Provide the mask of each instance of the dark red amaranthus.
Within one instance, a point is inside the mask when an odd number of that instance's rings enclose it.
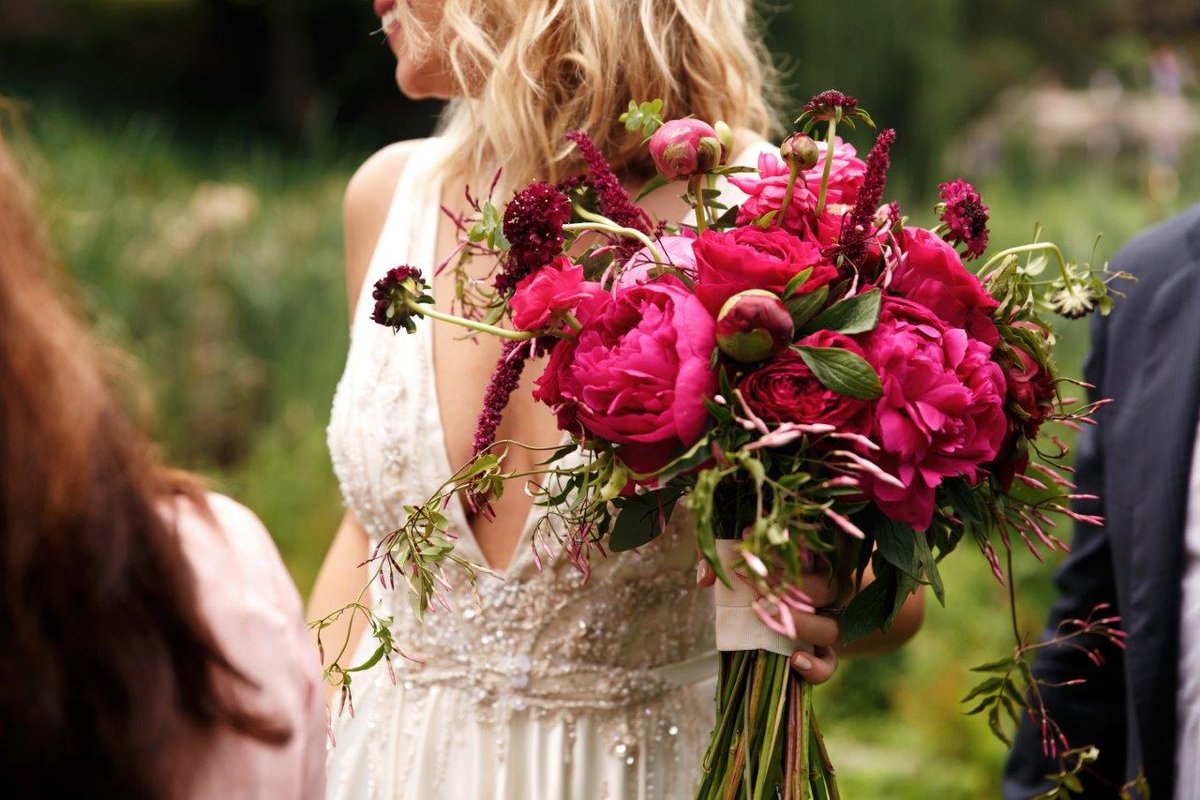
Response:
[[[590,176],[587,182],[596,194],[598,206],[601,213],[620,226],[635,229],[649,235],[654,228],[653,222],[644,211],[633,202],[621,184],[608,162],[588,135],[580,130],[566,133],[566,138],[576,144],[588,165]]]
[[[842,256],[850,263],[859,268],[867,253],[868,243],[875,230],[875,217],[883,198],[890,161],[890,149],[896,137],[895,129],[887,129],[880,133],[867,159],[864,181],[853,207],[843,220],[839,241],[839,246]]]
[[[501,355],[497,362],[488,385],[480,414],[477,420],[473,444],[473,455],[477,455],[495,443],[496,432],[512,393],[517,389],[526,363],[534,347],[534,343],[529,340],[510,340],[505,340]]]

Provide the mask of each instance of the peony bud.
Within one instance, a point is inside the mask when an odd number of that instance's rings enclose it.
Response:
[[[724,163],[726,158],[730,156],[733,151],[734,145],[734,133],[731,127],[722,120],[718,120],[713,126],[719,140],[723,148],[723,157],[721,163]]]
[[[820,151],[816,142],[808,135],[801,133],[795,133],[787,138],[780,147],[780,155],[785,163],[801,171],[812,169],[818,163],[820,156]]]
[[[716,337],[718,346],[724,354],[737,361],[744,363],[758,362],[780,353],[790,345],[794,331],[793,319],[782,301],[776,294],[765,290],[753,289],[735,294],[726,301],[717,318]]]
[[[649,143],[650,154],[659,172],[670,180],[686,178],[705,173],[721,163],[725,154],[724,148],[716,131],[708,123],[688,118],[667,121],[651,137]]]

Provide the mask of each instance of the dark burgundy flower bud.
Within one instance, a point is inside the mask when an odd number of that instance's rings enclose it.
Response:
[[[716,338],[719,349],[730,358],[743,363],[758,362],[778,354],[791,344],[794,328],[791,316],[781,299],[773,293],[765,290],[751,289],[734,295],[723,305],[717,319]]]
[[[432,303],[432,297],[428,295],[429,289],[420,270],[414,267],[403,265],[392,269],[375,284],[372,295],[375,302],[372,319],[376,323],[398,330],[402,328],[409,333],[416,332],[415,319],[423,314],[413,304]]]

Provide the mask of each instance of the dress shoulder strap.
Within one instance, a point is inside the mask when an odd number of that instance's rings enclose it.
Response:
[[[435,266],[438,224],[441,216],[440,199],[447,148],[446,141],[439,137],[432,137],[415,143],[404,164],[359,295],[354,329],[359,321],[370,315],[370,296],[376,281],[394,267],[405,264],[419,268],[429,278]]]

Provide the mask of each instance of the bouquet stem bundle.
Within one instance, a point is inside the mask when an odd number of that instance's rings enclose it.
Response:
[[[812,703],[813,686],[798,676],[791,667],[788,656],[761,650],[722,652],[717,697],[717,722],[703,763],[704,775],[696,800],[758,800],[781,797],[785,800],[837,800],[840,796],[834,772],[825,746]]]

